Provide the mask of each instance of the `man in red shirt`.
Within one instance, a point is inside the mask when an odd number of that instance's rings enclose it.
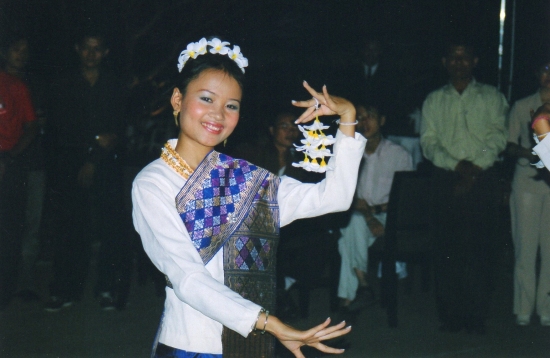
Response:
[[[17,270],[18,260],[21,253],[21,239],[26,196],[24,191],[26,175],[23,164],[19,156],[32,141],[37,132],[36,118],[28,89],[21,80],[0,70],[0,310],[4,309],[10,301],[16,288],[17,280]]]

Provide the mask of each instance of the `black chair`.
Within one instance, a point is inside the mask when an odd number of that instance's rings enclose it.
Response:
[[[381,241],[381,256],[382,266],[381,289],[381,304],[387,311],[388,323],[390,327],[397,327],[398,323],[397,314],[397,289],[398,279],[396,273],[396,261],[403,261],[409,263],[419,263],[422,269],[422,288],[428,290],[431,278],[431,253],[432,243],[430,229],[430,201],[431,179],[427,173],[414,171],[395,172],[389,198],[385,230],[385,234]]]

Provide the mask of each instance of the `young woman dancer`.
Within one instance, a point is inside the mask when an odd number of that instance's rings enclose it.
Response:
[[[213,39],[209,41],[203,40],[189,45],[179,58],[180,78],[171,98],[176,123],[180,129],[178,138],[167,142],[160,157],[146,167],[136,176],[132,191],[134,224],[141,237],[145,250],[158,269],[166,275],[167,283],[165,309],[153,353],[154,357],[223,357],[272,357],[275,337],[297,357],[303,357],[299,347],[307,345],[327,353],[340,353],[344,351],[326,346],[323,341],[349,333],[352,327],[345,327],[345,322],[330,327],[330,319],[306,331],[296,330],[269,314],[275,304],[275,257],[279,228],[297,219],[345,210],[350,206],[355,189],[359,163],[367,140],[355,133],[355,107],[345,99],[329,95],[325,86],[320,94],[304,82],[304,87],[314,98],[293,104],[307,109],[295,123],[305,123],[320,115],[340,115],[340,126],[326,179],[317,184],[304,184],[285,176],[280,178],[246,161],[231,158],[214,150],[215,146],[223,142],[230,136],[239,120],[244,68],[247,64],[238,47],[227,48],[228,43]]]

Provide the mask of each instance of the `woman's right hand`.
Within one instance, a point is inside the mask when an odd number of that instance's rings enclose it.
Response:
[[[355,128],[356,114],[356,110],[352,103],[345,98],[334,96],[329,94],[326,86],[323,85],[322,92],[318,92],[311,87],[305,80],[303,84],[305,88],[313,98],[308,100],[300,101],[292,101],[292,105],[299,107],[306,108],[305,112],[294,122],[297,124],[305,123],[314,119],[318,116],[329,115],[339,115],[341,124],[340,129],[345,135],[353,137],[355,134]]]
[[[337,354],[343,353],[346,350],[329,347],[321,342],[348,334],[351,330],[351,326],[345,327],[345,321],[333,326],[329,326],[331,321],[329,318],[321,324],[305,331],[301,331],[283,323],[276,317],[270,315],[266,327],[266,331],[272,334],[290,351],[298,358],[305,358],[301,351],[301,346],[309,346],[315,348],[324,353]],[[263,325],[265,321],[265,317],[263,313],[258,321],[257,329],[263,329]]]

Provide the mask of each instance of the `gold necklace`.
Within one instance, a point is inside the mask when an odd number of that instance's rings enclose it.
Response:
[[[188,179],[189,177],[194,171],[178,153],[172,148],[168,142],[167,142],[162,150],[161,157],[163,161],[164,161],[173,169],[184,178]]]

